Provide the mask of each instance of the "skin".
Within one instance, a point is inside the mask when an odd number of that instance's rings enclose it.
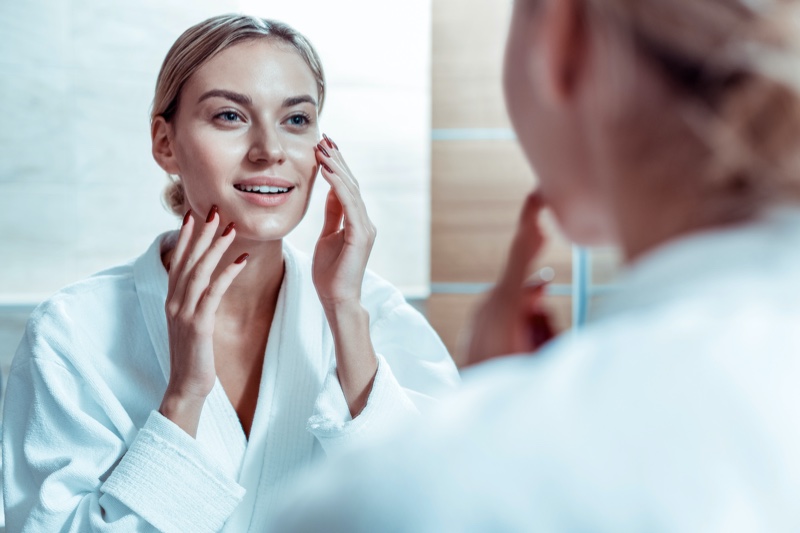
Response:
[[[506,47],[503,82],[508,113],[526,157],[539,178],[538,190],[525,203],[503,276],[478,309],[461,358],[473,364],[499,355],[537,351],[543,343],[540,301],[542,291],[532,293],[525,276],[541,250],[543,241],[538,223],[539,212],[546,206],[552,209],[563,231],[574,242],[586,245],[612,245],[620,248],[628,264],[665,242],[688,233],[730,223],[730,219],[710,219],[702,178],[695,175],[703,154],[689,143],[679,144],[670,141],[691,136],[677,120],[666,120],[661,110],[674,109],[677,99],[653,68],[620,39],[588,18],[581,0],[516,1]],[[617,149],[610,125],[614,107],[629,105],[634,93],[640,109],[647,109],[668,140],[670,157],[661,164],[651,165],[646,174]],[[621,64],[631,76],[630,94],[622,94],[616,79]],[[676,186],[675,177],[688,176]]]
[[[176,115],[169,123],[159,116],[152,122],[153,157],[166,172],[182,177],[190,211],[175,243],[163,252],[162,259],[170,274],[166,310],[170,342],[171,372],[160,412],[194,437],[205,400],[218,378],[232,403],[248,436],[254,415],[268,335],[284,273],[282,239],[301,221],[306,211],[317,171],[330,184],[323,230],[314,253],[312,272],[314,283],[333,333],[339,379],[353,417],[364,409],[378,365],[370,337],[368,314],[361,304],[360,289],[375,234],[355,180],[334,142],[320,139],[317,118],[317,85],[310,69],[295,51],[271,40],[263,39],[233,45],[205,63],[183,86]],[[269,206],[253,204],[236,185],[247,179],[265,176],[280,179],[293,187],[285,203]],[[237,264],[236,259],[247,253],[249,258]],[[232,221],[236,227],[222,235]]]

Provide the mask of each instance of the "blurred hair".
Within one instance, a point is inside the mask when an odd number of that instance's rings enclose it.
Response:
[[[763,207],[784,200],[800,198],[800,28],[799,0],[584,0],[587,18],[593,27],[609,29],[626,46],[631,45],[640,61],[663,82],[674,105],[654,106],[641,89],[628,65],[613,65],[609,77],[616,77],[619,100],[608,117],[615,128],[605,142],[624,160],[638,162],[649,175],[660,166],[666,186],[682,187],[678,173],[707,180],[699,188],[709,197],[709,209],[732,219],[752,215]]]
[[[174,118],[179,106],[181,91],[188,79],[209,60],[224,50],[236,44],[257,39],[269,39],[291,46],[307,64],[316,80],[318,93],[318,111],[322,112],[325,96],[325,78],[320,58],[308,39],[288,25],[277,21],[239,14],[228,14],[212,17],[189,28],[177,39],[166,55],[158,75],[151,113],[151,122],[160,115],[168,122]],[[167,207],[177,215],[182,215],[185,210],[185,199],[183,187],[179,176],[169,176],[170,181],[165,189],[163,197]]]

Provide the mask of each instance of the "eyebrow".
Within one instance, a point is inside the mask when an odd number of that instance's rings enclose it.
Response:
[[[206,92],[199,98],[198,103],[203,101],[209,98],[216,97],[224,98],[239,104],[244,105],[251,106],[253,102],[251,98],[247,95],[227,90],[219,89],[214,89]],[[317,103],[315,99],[309,95],[301,95],[287,98],[282,102],[282,107],[291,107],[305,103],[310,103],[316,107]]]
[[[315,99],[309,95],[301,95],[303,96],[290,97],[285,99],[283,103],[283,107],[292,107],[304,103],[310,103],[316,107],[317,103]]]
[[[206,92],[199,98],[198,103],[213,97],[221,97],[232,101],[241,105],[252,105],[252,100],[249,96],[231,91],[219,89],[214,89]]]

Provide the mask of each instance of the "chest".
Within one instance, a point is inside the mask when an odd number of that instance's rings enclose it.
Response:
[[[268,338],[268,328],[263,328],[263,331],[234,335],[215,332],[214,344],[215,364],[217,376],[229,400],[236,412],[245,435],[249,438],[258,399]]]

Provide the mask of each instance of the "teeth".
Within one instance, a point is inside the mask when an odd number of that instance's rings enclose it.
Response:
[[[253,192],[265,194],[270,194],[285,193],[289,191],[289,188],[278,187],[268,186],[245,186],[237,185],[236,188],[248,192]]]

